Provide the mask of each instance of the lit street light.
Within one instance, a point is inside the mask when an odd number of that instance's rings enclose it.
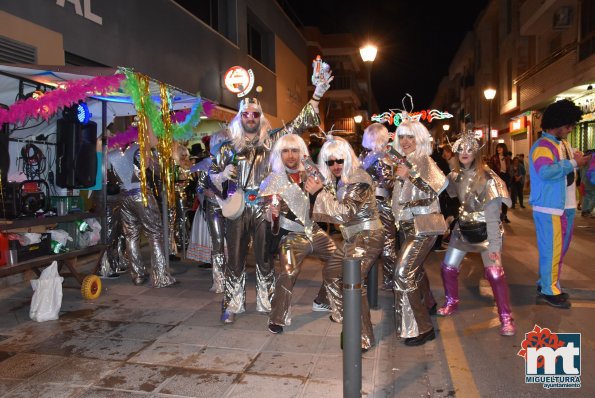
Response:
[[[368,44],[360,48],[360,54],[363,60],[366,65],[367,71],[368,95],[368,118],[370,119],[372,115],[372,99],[371,76],[371,71],[372,65],[376,57],[377,53],[377,47],[371,44]]]
[[[489,88],[484,90],[484,96],[487,101],[488,99],[488,130],[486,140],[487,138],[488,148],[488,155],[492,154],[491,153],[491,115],[492,101],[495,97],[496,93],[496,90],[492,88]]]
[[[363,116],[361,115],[357,115],[353,117],[355,123],[358,124],[362,122],[363,118]]]

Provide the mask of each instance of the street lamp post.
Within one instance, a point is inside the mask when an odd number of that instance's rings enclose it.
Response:
[[[484,90],[484,96],[487,101],[488,99],[488,130],[487,135],[488,151],[488,155],[492,154],[491,153],[491,115],[492,101],[495,97],[496,93],[496,90],[492,88],[489,88]]]
[[[370,119],[372,114],[372,98],[371,77],[371,73],[372,65],[376,57],[377,53],[377,47],[371,44],[368,44],[360,48],[360,54],[366,66],[367,72],[368,96],[368,119]]]
[[[366,65],[367,71],[368,99],[368,120],[371,121],[372,111],[372,99],[371,76],[371,68],[377,54],[377,47],[371,44],[368,44],[360,48],[360,54],[363,60]],[[369,304],[369,307],[374,309],[378,308],[378,265],[376,261],[370,269],[367,276],[368,282],[368,287],[367,296]]]
[[[447,137],[448,137],[448,132],[450,128],[450,125],[447,123],[446,123],[442,125],[443,131],[443,135]],[[444,141],[442,140],[441,140],[442,142]]]

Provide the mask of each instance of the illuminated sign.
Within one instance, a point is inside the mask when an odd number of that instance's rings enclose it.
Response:
[[[431,122],[434,120],[438,120],[451,118],[454,116],[447,112],[442,112],[435,109],[431,110],[423,110],[419,112],[403,113],[396,113],[392,110],[389,112],[385,112],[379,115],[374,114],[371,118],[371,120],[376,122],[383,123],[389,123],[389,125],[393,125],[397,126],[405,120],[416,120],[414,121],[424,120]]]
[[[481,129],[475,129],[474,132],[475,138],[478,139],[482,139],[483,135],[483,130]]]
[[[224,84],[227,89],[231,92],[235,94],[239,97],[242,97],[246,95],[250,92],[254,85],[254,74],[251,69],[247,70],[245,68],[238,66],[234,66],[227,70],[224,76]]]
[[[523,133],[527,131],[527,120],[526,116],[522,116],[512,120],[509,122],[509,126],[510,134],[512,135],[519,134]]]
[[[491,132],[491,138],[497,138],[498,136],[498,130],[496,129],[492,129]]]

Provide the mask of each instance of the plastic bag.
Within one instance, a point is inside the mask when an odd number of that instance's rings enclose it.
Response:
[[[34,292],[31,303],[30,312],[30,318],[35,321],[40,322],[51,320],[58,320],[63,295],[62,290],[62,283],[64,278],[60,276],[58,272],[57,261],[53,261],[51,265],[43,270],[38,280],[30,280]]]

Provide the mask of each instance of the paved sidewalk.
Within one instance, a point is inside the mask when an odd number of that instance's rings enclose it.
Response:
[[[273,335],[266,330],[267,317],[255,311],[254,277],[251,272],[248,282],[246,313],[239,315],[235,324],[222,326],[219,321],[221,296],[210,292],[210,270],[202,269],[190,262],[173,262],[172,266],[182,284],[170,288],[154,289],[133,286],[127,274],[115,280],[104,280],[104,292],[96,301],[84,301],[73,280],[66,279],[60,320],[40,323],[29,320],[28,313],[32,292],[27,283],[0,289],[0,397],[127,397],[131,396],[172,397],[342,397],[342,353],[339,346],[340,326],[329,321],[327,312],[312,312],[311,306],[321,282],[320,263],[313,259],[306,262],[295,289],[291,324],[281,335]],[[380,309],[371,311],[378,345],[363,356],[363,396],[374,397],[411,396],[452,396],[447,367],[441,356],[439,339],[420,347],[406,347],[395,338],[392,312],[392,293],[379,291]]]

